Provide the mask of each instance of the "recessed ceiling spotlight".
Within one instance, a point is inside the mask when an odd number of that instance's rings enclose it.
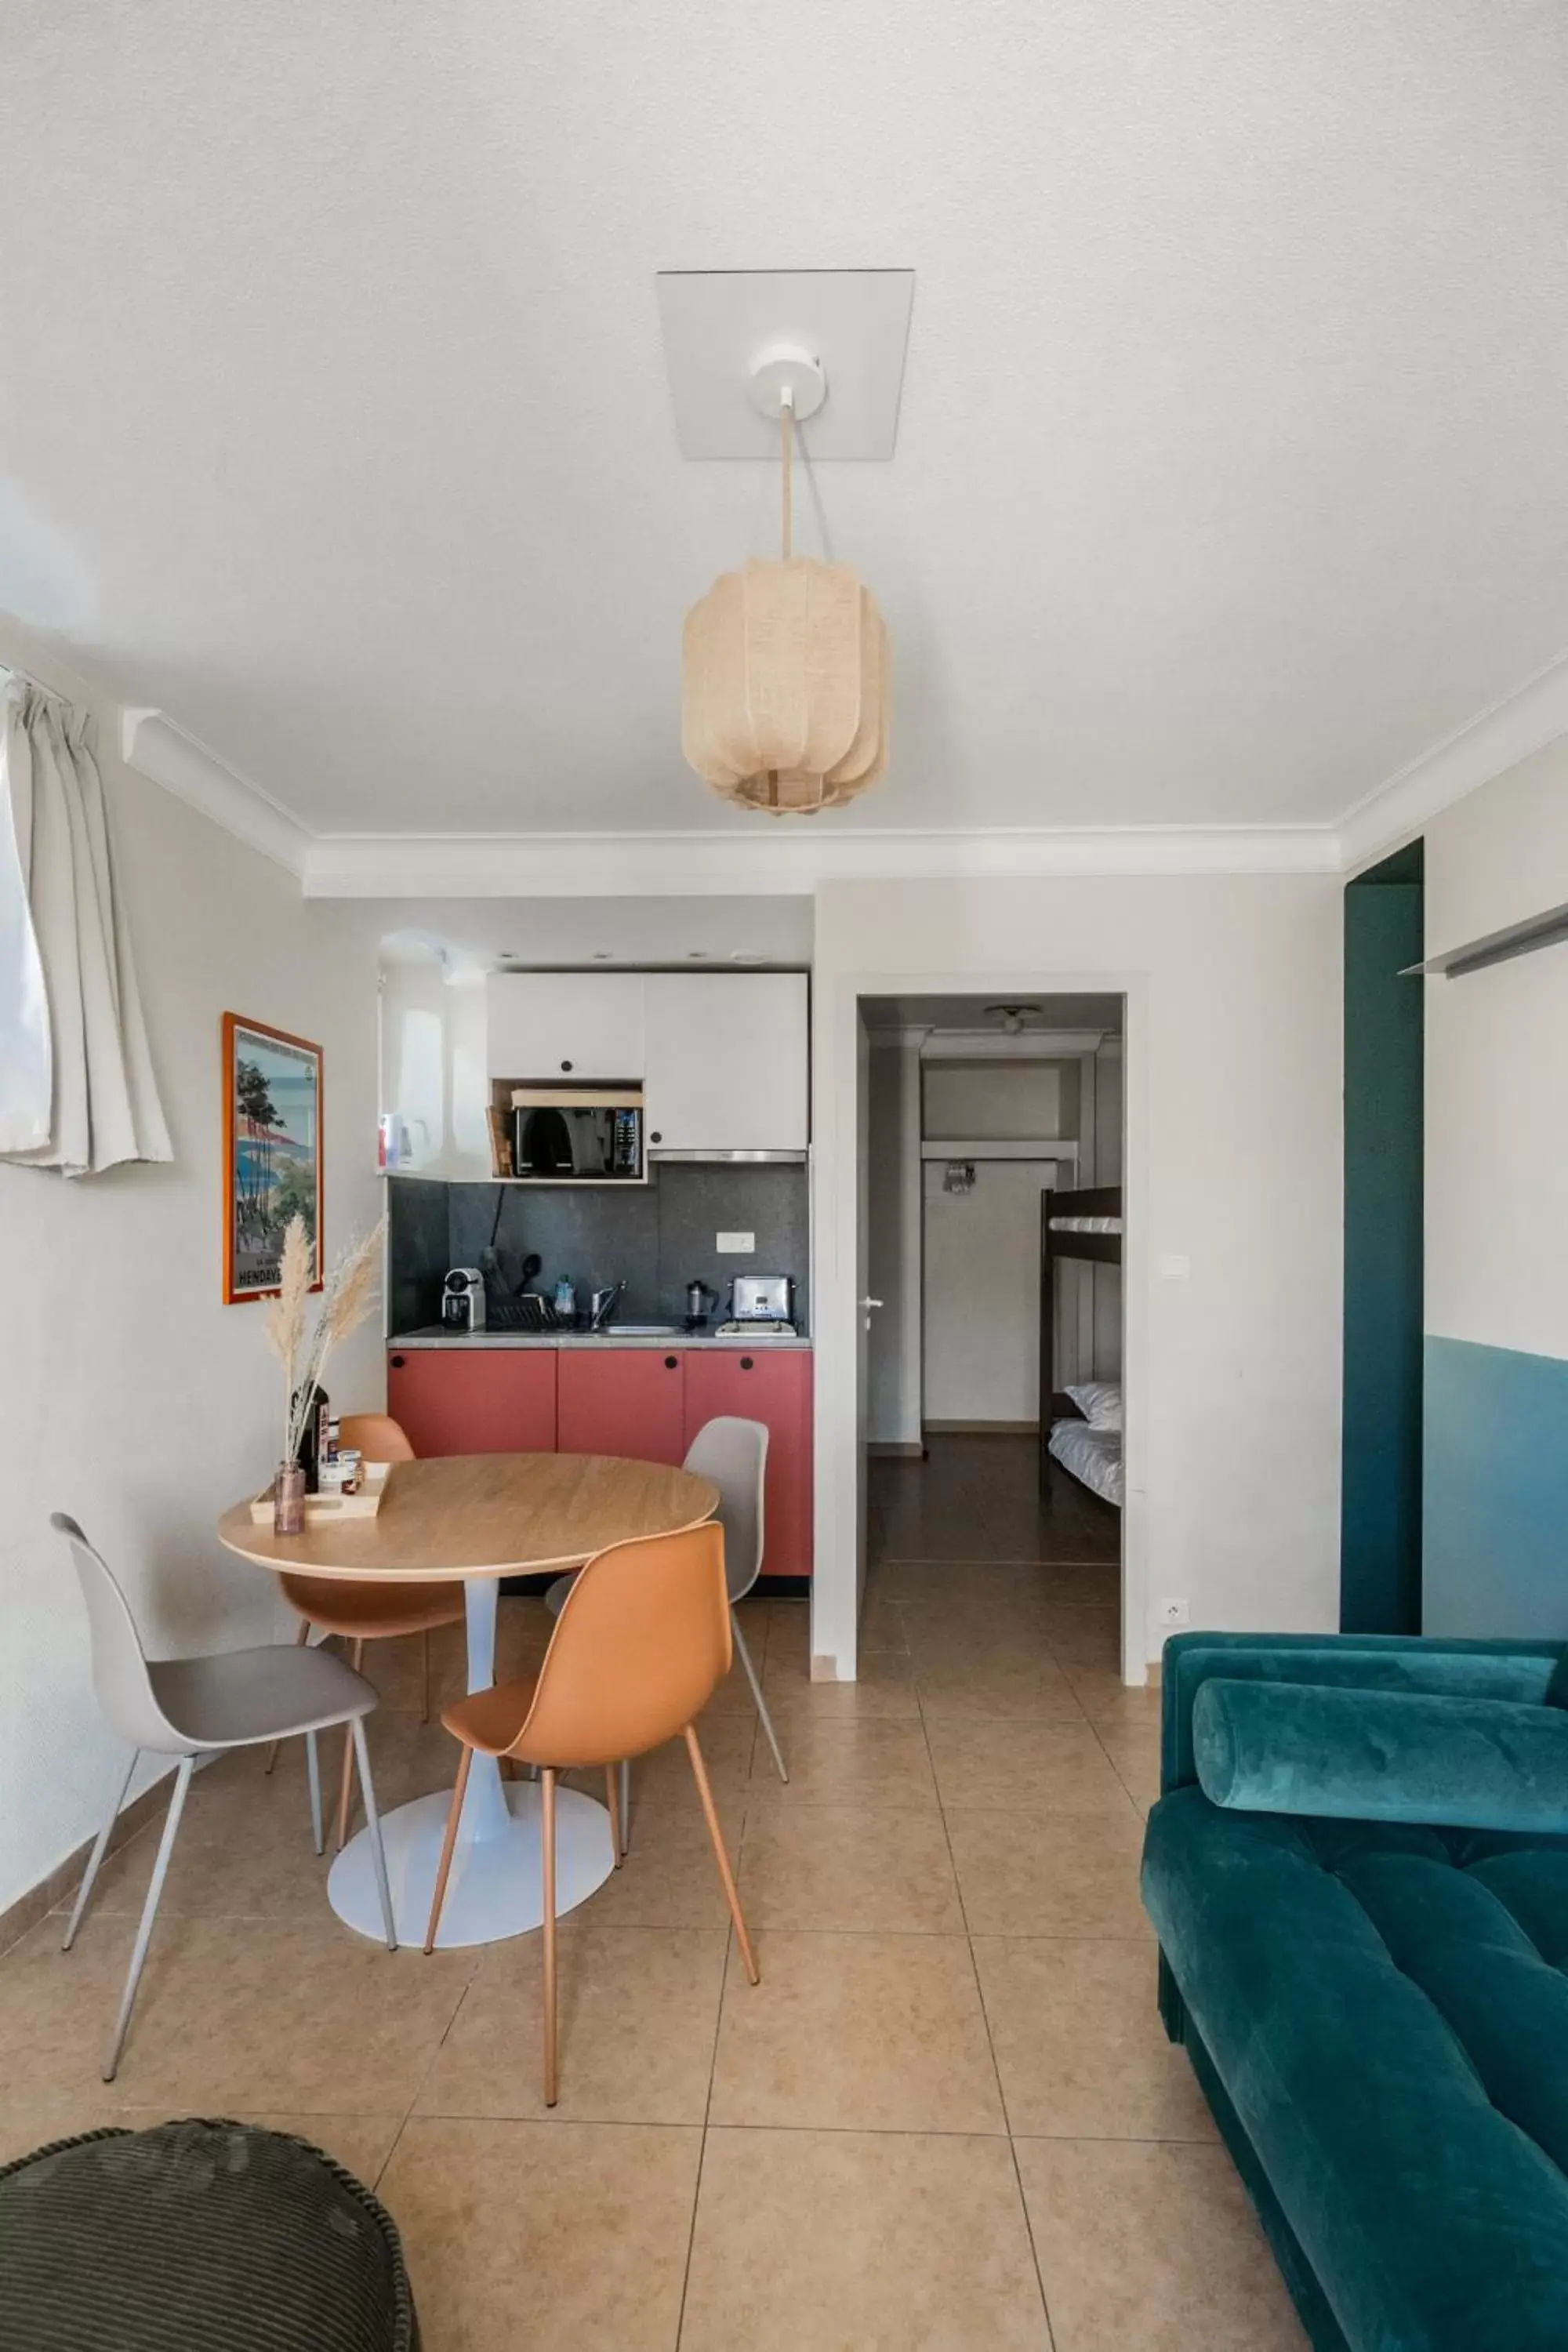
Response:
[[[757,952],[736,950],[731,952],[730,960],[737,963],[752,963],[760,964],[765,961],[764,957]]]

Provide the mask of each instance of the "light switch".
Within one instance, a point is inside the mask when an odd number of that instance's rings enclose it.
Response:
[[[730,1254],[738,1255],[753,1253],[755,1248],[754,1232],[720,1232],[716,1237],[716,1249],[719,1254]]]
[[[1170,1280],[1188,1280],[1191,1276],[1191,1257],[1184,1254],[1164,1254],[1158,1258],[1156,1270],[1159,1278]]]

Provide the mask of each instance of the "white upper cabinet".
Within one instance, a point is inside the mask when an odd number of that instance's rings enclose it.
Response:
[[[805,1150],[808,1139],[808,983],[805,973],[698,973],[646,974],[646,1141],[653,1151]]]
[[[570,973],[491,973],[487,982],[487,1073],[489,1077],[522,1081],[638,1081],[645,1071],[645,976],[640,972]]]

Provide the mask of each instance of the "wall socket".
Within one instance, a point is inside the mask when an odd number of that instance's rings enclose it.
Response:
[[[1167,1597],[1160,1602],[1157,1612],[1158,1623],[1168,1629],[1181,1629],[1188,1627],[1190,1621],[1189,1602],[1185,1597]]]
[[[754,1232],[719,1232],[716,1236],[716,1250],[718,1254],[753,1254],[755,1249]]]

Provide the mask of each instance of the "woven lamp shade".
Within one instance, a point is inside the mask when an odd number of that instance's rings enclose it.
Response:
[[[874,599],[850,567],[799,558],[749,562],[742,572],[723,573],[688,615],[684,634],[682,712],[684,752],[692,768],[717,792],[738,803],[773,814],[809,814],[847,802],[878,778],[887,762],[891,663],[886,628]]]

